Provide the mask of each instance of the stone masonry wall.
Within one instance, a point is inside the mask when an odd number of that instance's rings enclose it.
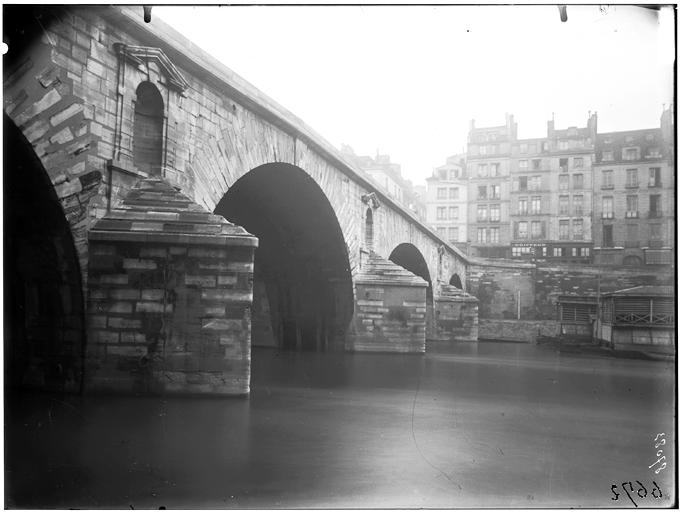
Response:
[[[188,247],[183,245],[91,242],[90,293],[88,304],[89,334],[86,363],[86,389],[137,392],[178,392],[228,394],[247,394],[249,390],[250,364],[250,303],[252,299],[252,248],[220,248]]]
[[[425,285],[418,287],[403,285],[360,283],[356,283],[356,296],[354,328],[347,345],[348,350],[375,352],[425,352],[425,337],[426,289]]]
[[[627,268],[613,269],[609,267],[566,265],[536,266],[524,263],[489,261],[489,264],[477,263],[468,269],[468,292],[479,299],[479,319],[517,319],[517,292],[520,291],[521,309],[521,320],[557,320],[557,299],[559,295],[570,294],[594,294],[598,292],[598,286],[601,293],[642,285],[654,285],[673,284],[674,280],[672,269],[666,268]]]

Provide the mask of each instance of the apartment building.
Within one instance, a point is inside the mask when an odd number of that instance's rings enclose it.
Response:
[[[467,251],[468,234],[467,230],[468,214],[467,210],[468,198],[467,178],[465,172],[465,155],[454,155],[448,157],[445,164],[435,169],[431,177],[426,179],[427,189],[425,198],[426,210],[426,222],[432,226],[440,236],[461,249]]]
[[[672,117],[670,109],[663,113],[659,128],[603,133],[598,135],[595,152],[594,175],[594,219],[593,230],[595,262],[602,264],[629,265],[636,266],[642,265],[671,264],[674,258],[675,204],[675,186]]]
[[[592,219],[592,165],[597,127],[597,114],[591,114],[585,128],[571,127],[560,130],[555,129],[554,120],[547,121],[547,138],[527,139],[518,139],[512,146],[511,171],[512,189],[510,202],[512,230],[511,244],[511,258],[542,258],[548,260],[579,262],[590,262],[592,257],[591,223]]]
[[[471,121],[468,137],[466,169],[468,178],[468,239],[470,246],[470,255],[493,258],[510,257],[511,224],[510,215],[510,170],[512,162],[511,148],[517,139],[517,126],[512,115],[506,113],[505,124],[500,126],[479,128]]]

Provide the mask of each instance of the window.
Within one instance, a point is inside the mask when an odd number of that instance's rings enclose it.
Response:
[[[627,224],[626,227],[626,242],[627,242],[632,246],[631,242],[635,242],[638,241],[638,225],[636,224]]]
[[[487,218],[487,206],[485,205],[478,205],[477,208],[477,220],[480,221],[485,221]]]
[[[530,213],[533,214],[540,214],[541,212],[541,196],[532,196],[531,198],[530,209]]]
[[[439,169],[438,172],[438,178],[441,180],[447,180],[448,178],[448,173],[446,169]]]
[[[613,151],[609,150],[607,151],[603,151],[602,154],[602,161],[612,161],[614,160],[614,156]]]
[[[603,228],[603,244],[602,242],[603,247],[612,247],[614,246],[613,241],[613,225],[604,225]]]
[[[514,246],[516,247],[512,247],[512,256],[515,257],[520,257],[527,254],[531,254],[533,248],[531,247],[520,247]]]
[[[521,221],[517,223],[517,238],[523,239],[527,238],[528,234],[528,222],[524,221]]]
[[[449,207],[449,218],[453,220],[458,220],[459,216],[459,207],[457,206],[451,206],[453,207]]]
[[[458,240],[459,228],[457,227],[450,227],[449,230],[449,240],[453,242],[457,242]]]
[[[518,201],[518,214],[521,215],[526,215],[528,212],[528,199],[525,197],[520,197]]]
[[[653,148],[649,148],[647,156],[649,158],[658,158],[662,157],[661,150],[657,147],[651,147]]]
[[[494,222],[500,221],[500,205],[496,204],[497,205],[490,205],[489,208],[489,220],[492,221],[496,221]]]
[[[533,190],[533,191],[542,189],[541,188],[542,182],[542,180],[541,176],[533,176],[529,178],[528,183],[528,190]]]
[[[553,256],[556,257],[561,257],[562,255],[562,248],[560,247],[554,247],[553,250]]]
[[[445,220],[446,218],[446,207],[437,207],[436,212],[436,219],[439,220]]]
[[[584,161],[582,157],[575,157],[573,160],[575,169],[582,169],[583,167]]]
[[[459,187],[449,188],[449,198],[452,199],[458,199],[459,197]]]
[[[661,224],[651,224],[649,225],[650,229],[650,234],[651,238],[657,240],[662,238],[661,233]]]
[[[572,222],[573,236],[574,240],[582,240],[583,238],[583,220],[581,219],[574,219]]]
[[[569,144],[568,141],[564,140],[560,140],[559,142],[558,140],[558,149],[563,150],[565,150],[569,148]]]
[[[653,167],[649,169],[649,178],[648,187],[661,187],[661,168],[657,167]]]
[[[492,145],[490,146],[489,147],[489,153],[492,154],[497,154],[498,152],[498,145]]]
[[[626,198],[626,218],[638,218],[638,195],[627,195]]]
[[[559,175],[559,183],[558,181],[559,190],[567,190],[569,187],[569,175],[565,174],[561,174],[563,175]]]
[[[487,228],[477,228],[477,242],[480,243],[486,243],[487,241]]]
[[[584,185],[584,183],[583,174],[574,174],[573,177],[573,188],[576,189],[583,189]]]
[[[574,195],[572,199],[573,208],[573,212],[574,216],[582,216],[583,214],[583,195]]]
[[[478,195],[477,193],[478,199],[487,199],[487,187],[485,186],[478,186]]]
[[[639,148],[625,148],[624,147],[622,156],[623,160],[638,160],[639,158]]]
[[[489,228],[489,242],[492,243],[499,243],[500,241],[500,228],[496,227],[491,227],[493,228]]]
[[[560,195],[559,198],[559,215],[569,215],[569,196],[567,195]]]
[[[519,185],[519,190],[522,191],[526,191],[527,189],[527,177],[525,176],[521,176],[518,181]]]
[[[446,233],[446,228],[444,227],[436,227],[436,231],[439,236],[443,238],[445,237]]]
[[[576,247],[572,247],[572,257],[577,257],[579,253],[579,249]]]
[[[542,236],[541,221],[532,221],[531,224],[531,238],[535,239],[543,237]]]
[[[437,199],[446,199],[447,188],[437,188]]]
[[[529,146],[525,143],[521,143],[519,147],[520,149],[520,153],[527,153],[528,147]]]
[[[613,174],[613,170],[603,170],[602,173],[602,184],[601,186],[603,189],[608,188],[614,188]]]
[[[532,162],[532,169],[535,170],[540,170],[541,166],[541,160],[539,159],[533,159]]]
[[[627,169],[626,172],[626,187],[629,188],[634,188],[638,187],[638,170],[636,169]]]
[[[602,218],[609,219],[614,218],[613,201],[613,196],[606,196],[602,198]]]
[[[545,141],[542,145],[542,150],[543,152],[547,152],[550,150],[550,146],[549,142]]]
[[[528,160],[519,160],[519,168],[520,170],[524,170],[528,169]]]
[[[499,174],[499,164],[497,163],[493,163],[489,165],[490,171],[490,176],[493,177],[497,177]]]
[[[482,155],[486,155],[487,153],[487,147],[484,145],[480,145],[479,148],[479,154]]]
[[[561,240],[565,240],[569,239],[569,221],[567,220],[560,220],[559,223],[559,239]]]
[[[133,163],[140,170],[153,175],[161,175],[163,144],[164,103],[161,95],[157,88],[150,82],[144,81],[137,87],[134,113],[133,136]]]
[[[488,176],[488,171],[487,164],[478,164],[478,177],[484,177]]]
[[[536,150],[537,147],[536,144],[533,143],[529,145],[528,149],[529,153],[534,153],[538,152]]]
[[[581,250],[581,256],[584,257],[589,257],[590,255],[590,248],[586,247],[582,247]]]
[[[652,218],[661,217],[661,195],[649,195],[649,217]]]
[[[500,199],[500,185],[491,185],[490,188],[491,195],[490,196],[491,199]]]
[[[559,166],[560,172],[567,172],[568,170],[568,158],[560,158],[559,161]]]

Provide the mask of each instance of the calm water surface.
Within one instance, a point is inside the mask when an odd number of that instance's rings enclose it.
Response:
[[[282,353],[269,349],[254,349],[252,393],[249,399],[71,396],[24,396],[7,401],[5,411],[5,505],[14,508],[192,508],[553,507],[634,507],[625,495],[612,502],[611,485],[638,480],[651,489],[646,499],[634,497],[640,507],[667,506],[674,500],[675,366],[671,363],[559,354],[551,348],[521,344],[481,343],[416,355]],[[665,432],[668,467],[657,475],[647,467],[657,461],[654,438]],[[660,501],[651,496],[653,479],[665,495]]]

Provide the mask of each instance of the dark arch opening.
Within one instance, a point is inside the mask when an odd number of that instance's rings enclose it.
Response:
[[[28,141],[5,115],[4,120],[4,283],[4,337],[5,385],[12,390],[24,388],[66,391],[80,391],[82,383],[85,338],[84,333],[84,307],[80,268],[70,227],[48,176]]]
[[[402,243],[395,248],[389,256],[389,260],[407,270],[427,281],[428,285],[426,291],[426,323],[428,336],[432,335],[434,331],[434,305],[432,283],[427,264],[421,252],[413,245],[409,243]]]
[[[138,85],[136,92],[136,98],[134,114],[133,143],[133,162],[138,169],[153,175],[161,175],[163,152],[163,137],[164,103],[161,95],[156,86],[145,80]]]
[[[624,256],[623,263],[626,266],[642,266],[643,263],[641,258],[637,256],[633,255]]]
[[[252,170],[237,181],[222,198],[215,211],[230,221],[242,226],[259,238],[259,246],[255,253],[254,292],[252,322],[252,345],[272,346],[288,350],[333,350],[343,348],[346,331],[353,313],[353,289],[348,255],[342,232],[332,207],[321,188],[302,170],[289,164],[277,163],[264,165]]]
[[[372,210],[369,206],[366,211],[365,224],[365,242],[366,246],[370,251],[373,247],[373,238],[374,230],[373,215]]]
[[[456,275],[455,272],[451,277],[449,281],[449,284],[456,287],[456,288],[463,289],[462,283],[460,278],[457,273]]]

